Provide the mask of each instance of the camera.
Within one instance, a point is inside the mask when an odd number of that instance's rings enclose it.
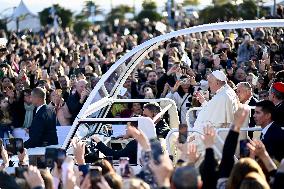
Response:
[[[24,149],[23,139],[19,138],[9,138],[11,139],[6,139],[5,142],[5,146],[8,153],[9,154],[13,155],[17,155],[17,152],[23,153]]]
[[[24,174],[23,176],[24,172],[27,172],[28,171],[28,167],[15,167],[15,176],[18,178],[23,178],[24,180]]]
[[[45,155],[29,155],[29,164],[35,166],[36,166],[40,169],[44,169],[46,168],[45,159]]]
[[[154,161],[155,164],[159,165],[161,163],[159,158],[161,158],[159,157],[163,154],[163,150],[160,142],[158,139],[151,139],[150,142],[152,153],[152,157]]]
[[[63,163],[66,157],[66,151],[64,149],[56,148],[46,148],[45,157],[45,163],[46,167],[52,167],[54,166],[54,162],[56,162],[59,169],[60,168]]]

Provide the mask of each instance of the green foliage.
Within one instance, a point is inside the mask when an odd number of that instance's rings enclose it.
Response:
[[[202,10],[199,15],[201,23],[211,23],[221,21],[227,21],[233,18],[235,19],[242,18],[246,20],[250,20],[255,19],[255,18],[257,14],[257,9],[256,2],[252,0],[247,0],[237,6],[230,3],[224,4],[225,5],[220,5],[210,6]],[[260,14],[261,12],[260,16],[263,16],[264,13],[261,9]]]
[[[200,0],[184,0],[183,3],[183,5],[192,5],[196,6],[200,4]]]
[[[94,1],[90,0],[86,0],[88,1],[85,1],[83,11],[82,9],[82,14],[83,14],[87,17],[91,16],[92,7],[96,7],[95,8],[94,12],[96,16],[97,15],[103,14],[103,11],[98,4],[97,5]]]
[[[134,11],[133,7],[131,7],[127,5],[120,5],[116,7],[111,10],[107,17],[107,21],[111,23],[113,23],[115,19],[119,19],[121,20],[125,18],[125,14],[128,13],[134,13]]]
[[[78,36],[80,36],[82,32],[82,30],[86,30],[90,28],[92,25],[92,23],[88,21],[79,20],[81,21],[77,21],[74,25],[73,28],[75,32]]]
[[[157,6],[155,2],[151,0],[144,0],[144,2],[142,4],[143,9],[141,11],[137,16],[137,20],[139,21],[145,18],[147,18],[151,21],[158,21],[162,19],[162,16],[158,13],[156,9],[157,9]]]
[[[71,10],[67,9],[66,9],[62,7],[57,4],[54,5],[54,6],[56,13],[60,19],[61,21],[61,26],[65,28],[66,27],[70,27],[72,25],[73,19],[73,14]],[[40,12],[39,13],[41,24],[45,26],[50,23],[52,23],[52,19],[53,20],[51,17],[50,12],[51,7],[47,7],[49,8],[46,8]]]

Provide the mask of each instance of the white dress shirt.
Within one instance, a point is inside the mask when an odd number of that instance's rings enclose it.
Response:
[[[46,104],[41,104],[43,105],[38,106],[36,110],[36,114],[38,112],[41,107],[45,105]]]

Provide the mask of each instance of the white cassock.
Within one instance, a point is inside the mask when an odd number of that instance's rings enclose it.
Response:
[[[203,128],[208,124],[210,124],[216,128],[227,128],[233,122],[234,118],[234,113],[237,111],[238,107],[238,98],[234,90],[227,84],[226,84],[218,90],[216,92],[212,99],[207,102],[202,103],[202,108],[198,115],[196,120],[194,124],[194,129],[201,133],[203,133]],[[198,146],[198,151],[203,152],[205,151],[202,140],[200,140],[198,136],[195,141]],[[217,143],[217,147],[222,153],[222,145],[218,144]],[[221,134],[221,138],[224,140],[227,134],[228,133],[224,133],[225,135]],[[195,134],[197,137],[198,135]]]
[[[238,107],[238,98],[235,92],[229,85],[226,84],[218,90],[211,100],[202,104],[202,108],[198,115],[193,127],[203,133],[203,128],[207,125],[205,124],[210,123],[216,128],[227,127],[233,122],[234,118],[234,113],[237,111]]]

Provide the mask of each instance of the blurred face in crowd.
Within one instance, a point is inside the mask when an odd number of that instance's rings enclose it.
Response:
[[[58,78],[59,83],[61,87],[61,88],[65,88],[69,87],[69,85],[66,77],[64,76],[62,76]]]
[[[58,105],[60,103],[61,97],[61,90],[56,90],[52,92],[51,95],[51,101],[56,105]]]
[[[123,87],[127,89],[131,89],[131,79],[128,78],[125,82],[123,86]]]
[[[244,70],[240,68],[238,69],[237,70],[235,76],[235,78],[239,81],[245,81],[246,79],[246,74]]]
[[[249,75],[248,75],[246,78],[246,82],[250,83],[252,86],[253,76]]]
[[[265,100],[269,100],[269,95],[268,91],[260,91],[259,94],[259,99],[260,101]]]
[[[8,109],[7,108],[9,105],[8,98],[5,98],[1,100],[0,105],[2,110],[4,109]]]
[[[163,68],[157,68],[156,72],[159,79],[162,75],[163,76],[164,73],[165,75],[165,69]]]
[[[24,92],[24,102],[29,105],[33,103],[32,102],[31,94]]]
[[[246,87],[242,84],[238,84],[237,87],[236,92],[239,99],[241,103],[245,103],[251,96],[251,91]]]
[[[148,74],[147,79],[148,82],[156,82],[157,80],[157,76],[156,72],[152,71],[151,70]]]
[[[140,103],[133,103],[132,108],[132,112],[136,115],[141,115],[142,113],[142,108]]]
[[[3,88],[8,87],[11,85],[11,80],[8,78],[4,78],[2,82],[2,84]]]
[[[262,127],[263,128],[267,126],[272,120],[271,119],[271,113],[267,113],[262,110],[262,107],[260,107],[256,106],[254,115],[253,116],[256,123],[256,125],[258,125]]]
[[[80,95],[86,88],[87,82],[84,80],[79,80],[76,84],[76,90]]]
[[[191,82],[190,78],[186,78],[181,81],[181,85],[180,85],[185,93],[188,93],[190,86]]]

